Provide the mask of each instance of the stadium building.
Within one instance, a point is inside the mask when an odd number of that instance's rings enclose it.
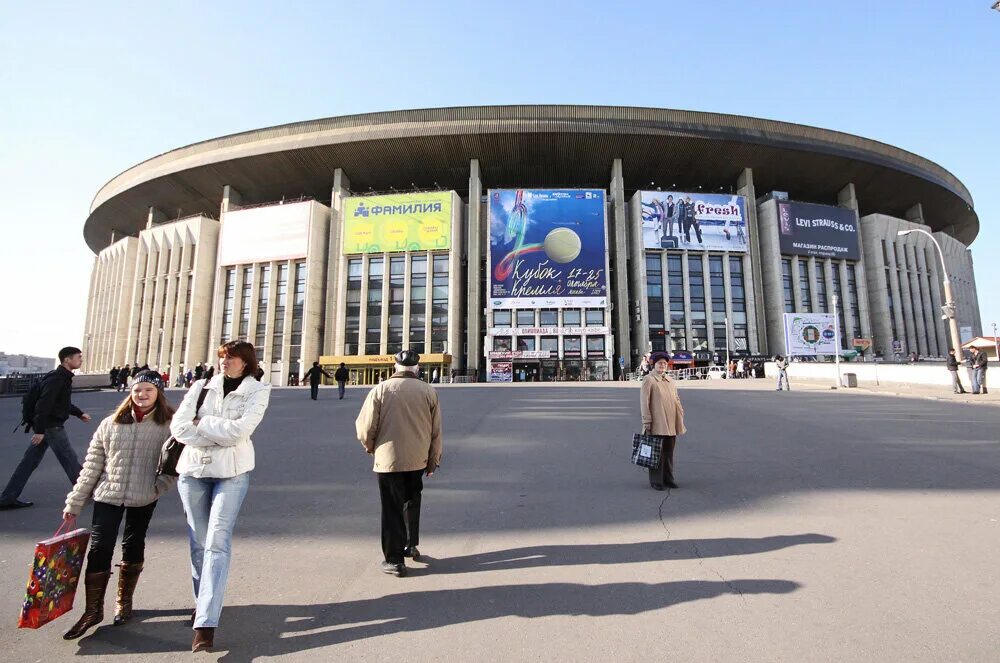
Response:
[[[96,194],[83,233],[95,255],[83,347],[89,373],[138,362],[171,373],[213,360],[216,346],[235,337],[254,343],[269,382],[283,385],[319,360],[327,367],[346,363],[356,383],[374,383],[391,371],[391,355],[406,346],[421,352],[426,376],[501,381],[606,380],[633,369],[648,350],[670,350],[676,365],[705,365],[726,356],[796,354],[803,339],[789,337],[790,324],[828,313],[831,326],[806,342],[838,341],[844,354],[944,357],[952,343],[949,320],[943,319],[942,256],[957,304],[955,315],[963,341],[982,333],[970,246],[980,229],[970,193],[951,173],[924,158],[880,142],[834,131],[749,117],[647,108],[575,106],[496,106],[403,111],[338,117],[250,131],[181,147],[140,163],[112,179]]]

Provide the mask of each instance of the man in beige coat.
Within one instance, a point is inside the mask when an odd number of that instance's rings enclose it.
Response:
[[[677,436],[685,433],[684,414],[674,382],[667,374],[669,356],[665,353],[657,352],[651,358],[653,369],[643,382],[641,390],[641,420],[644,434],[660,436],[662,444],[660,467],[648,469],[650,484],[654,489],[677,488],[673,475],[673,454]]]
[[[440,465],[442,452],[441,418],[436,390],[419,378],[419,354],[411,350],[404,350],[395,356],[395,373],[370,391],[356,422],[357,436],[367,453],[374,456],[374,470],[377,474],[381,501],[381,531],[384,560],[380,565],[382,572],[402,577],[406,575],[405,556],[418,561],[419,523],[423,474],[430,478]]]

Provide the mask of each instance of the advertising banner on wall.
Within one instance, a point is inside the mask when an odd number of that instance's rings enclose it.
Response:
[[[675,192],[641,191],[643,246],[649,249],[688,249],[693,250],[747,252],[746,202],[744,197],[734,195]]]
[[[376,253],[449,249],[451,245],[452,223],[452,191],[398,194],[347,198],[344,204],[344,230],[343,251],[344,255],[367,253]]]
[[[834,355],[838,353],[838,340],[836,336],[835,315],[823,313],[784,313],[784,324],[786,355],[791,356],[801,356]]]
[[[513,364],[509,361],[491,361],[488,376],[488,382],[513,382]]]
[[[607,247],[604,191],[595,189],[579,190],[557,190],[518,189],[514,190],[490,190],[489,195],[489,263],[490,267],[488,304],[489,308],[605,307],[607,303]]]
[[[853,260],[860,260],[858,216],[854,210],[846,208],[795,202],[778,202],[778,210],[780,249],[782,254],[803,255]]]
[[[309,228],[313,202],[302,202],[235,210],[223,215],[219,245],[219,263],[221,266],[302,258],[307,255]]]

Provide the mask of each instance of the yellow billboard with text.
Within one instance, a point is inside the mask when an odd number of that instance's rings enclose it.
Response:
[[[345,216],[343,250],[344,254],[380,253],[447,249],[451,248],[453,193],[449,191],[357,197],[346,198],[344,212]]]

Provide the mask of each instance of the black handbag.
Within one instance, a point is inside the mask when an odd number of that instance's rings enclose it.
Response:
[[[178,477],[177,466],[180,456],[186,445],[172,436],[165,443],[161,449],[160,457],[157,468],[157,474],[161,475]],[[198,413],[204,402],[207,395],[207,380],[199,394],[195,410],[195,420],[198,416]]]

